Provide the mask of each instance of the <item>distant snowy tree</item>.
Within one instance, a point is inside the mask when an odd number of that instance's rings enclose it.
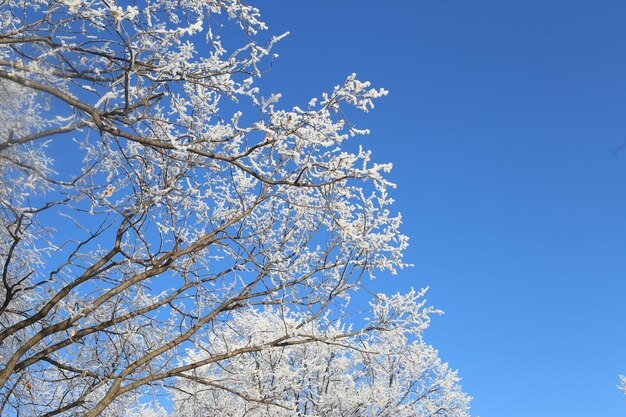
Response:
[[[199,368],[177,379],[173,389],[177,416],[207,416],[224,417],[239,416],[262,417],[317,416],[321,417],[428,416],[468,417],[469,397],[460,390],[458,375],[441,362],[435,350],[421,340],[421,331],[428,320],[426,313],[421,317],[422,323],[389,331],[368,333],[348,338],[343,337],[347,330],[344,325],[321,320],[299,327],[303,320],[270,308],[262,311],[242,311],[233,316],[227,327],[206,336],[206,346],[198,347],[189,353],[190,360],[201,360],[216,351],[225,350],[227,346],[245,346],[255,339],[266,340],[298,334],[304,343],[281,346],[245,353],[232,360]],[[408,339],[406,331],[414,327],[419,329],[417,339]]]
[[[394,297],[374,296],[372,317],[360,327],[349,327],[341,317],[351,314],[349,300],[364,279],[382,270],[394,274],[402,267],[407,238],[399,232],[401,217],[391,211],[390,183],[385,176],[392,166],[372,162],[369,151],[343,146],[348,138],[366,133],[346,121],[351,107],[367,112],[385,92],[351,76],[304,107],[280,108],[280,94],[262,95],[256,85],[279,37],[263,37],[266,27],[257,9],[238,0],[139,0],[132,2],[109,0],[5,0],[0,2],[0,377],[0,416],[165,416],[172,399],[160,397],[171,392],[179,409],[208,406],[197,398],[185,398],[181,390],[210,386],[211,394],[232,402],[233,416],[258,404],[258,395],[276,396],[276,402],[292,401],[285,381],[266,382],[267,374],[231,375],[256,360],[271,360],[282,351],[286,361],[276,364],[284,377],[291,369],[302,385],[310,366],[318,368],[310,390],[296,394],[320,396],[271,408],[326,411],[335,400],[337,409],[353,410],[357,405],[383,413],[392,405],[426,415],[464,415],[468,399],[459,391],[456,376],[440,363],[434,351],[420,340],[422,322],[427,314],[413,294]],[[333,385],[347,395],[332,397],[319,391],[324,379],[346,371]],[[386,396],[374,404],[374,389]],[[318,366],[325,361],[330,367],[325,375]],[[250,385],[261,381],[264,386],[255,392]]]

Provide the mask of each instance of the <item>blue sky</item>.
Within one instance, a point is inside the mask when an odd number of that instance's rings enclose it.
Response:
[[[377,161],[392,161],[395,166],[392,176],[399,186],[394,195],[405,220],[404,232],[412,239],[406,258],[416,266],[394,279],[377,281],[375,287],[389,292],[430,285],[429,301],[447,313],[434,321],[427,339],[441,351],[442,357],[461,373],[465,390],[475,397],[472,414],[483,417],[617,417],[626,415],[626,397],[615,388],[619,373],[626,373],[626,147],[618,152],[626,137],[626,1],[485,1],[419,0],[412,1],[318,0],[311,2],[276,0],[259,4],[273,33],[292,32],[275,50],[281,55],[265,78],[268,88],[285,93],[284,103],[302,103],[342,81],[352,71],[391,91],[371,114],[357,119],[359,126],[373,129],[365,141]]]

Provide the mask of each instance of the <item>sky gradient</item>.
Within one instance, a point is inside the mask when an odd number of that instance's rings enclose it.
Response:
[[[275,49],[281,55],[263,81],[269,90],[284,93],[283,104],[302,104],[344,80],[350,72],[391,91],[370,114],[355,121],[373,132],[362,141],[378,162],[394,162],[396,209],[404,214],[404,232],[412,239],[406,260],[416,265],[393,279],[382,278],[372,286],[387,293],[430,285],[429,302],[447,313],[434,321],[426,339],[440,350],[442,358],[461,373],[464,389],[474,397],[472,415],[483,417],[617,417],[626,415],[626,396],[616,389],[619,373],[626,373],[626,145],[626,66],[626,1],[476,1],[428,0],[378,2],[362,0],[300,2],[277,0],[258,4],[273,33],[292,32]]]

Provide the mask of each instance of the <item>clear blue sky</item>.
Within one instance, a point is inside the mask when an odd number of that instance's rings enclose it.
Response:
[[[259,3],[273,33],[292,31],[277,47],[280,57],[266,78],[268,85],[285,94],[285,101],[302,103],[354,73],[392,91],[369,116],[358,119],[360,126],[372,128],[372,135],[364,139],[378,161],[394,161],[397,208],[405,217],[405,233],[412,237],[407,259],[416,266],[392,281],[384,279],[376,285],[389,291],[430,285],[430,302],[448,313],[434,322],[427,338],[462,375],[464,387],[474,398],[473,415],[484,417],[626,417],[626,397],[615,388],[619,373],[626,373],[626,149],[613,155],[626,139],[626,5],[625,1],[520,0],[516,1],[408,0],[400,1],[334,0],[298,1],[277,0]]]

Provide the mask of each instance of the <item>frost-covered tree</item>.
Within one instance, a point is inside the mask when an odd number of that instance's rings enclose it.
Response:
[[[246,353],[223,363],[207,365],[177,379],[173,390],[177,416],[201,416],[232,417],[237,416],[266,417],[317,416],[321,417],[428,416],[466,417],[469,399],[460,389],[457,375],[441,362],[435,350],[422,341],[421,332],[428,322],[427,312],[419,312],[419,323],[389,331],[368,333],[335,341],[336,336],[344,335],[347,330],[343,325],[322,320],[306,324],[302,329],[308,337],[314,336],[320,341],[276,347]],[[257,338],[257,343],[295,332],[303,320],[273,309],[267,309],[260,311],[242,311],[234,315],[228,327],[207,335],[206,342],[210,351],[223,345],[244,346]],[[208,354],[203,346],[188,352],[190,360],[200,360]],[[412,334],[410,339],[406,333],[409,328]]]
[[[348,151],[342,144],[350,137],[366,133],[345,120],[350,107],[367,112],[384,92],[353,76],[303,107],[279,108],[280,93],[263,96],[256,85],[280,37],[267,37],[258,10],[237,0],[138,0],[133,2],[108,0],[0,0],[0,270],[0,416],[116,416],[163,415],[158,399],[189,381],[211,386],[213,394],[233,398],[234,378],[221,385],[216,369],[234,369],[256,357],[270,357],[283,348],[289,361],[302,354],[303,365],[335,355],[350,363],[342,366],[355,382],[342,388],[360,393],[379,383],[358,374],[384,359],[401,361],[393,349],[433,365],[432,376],[405,375],[388,389],[404,391],[420,410],[430,402],[459,404],[437,414],[464,412],[467,400],[459,394],[455,377],[437,362],[434,352],[418,340],[422,317],[412,294],[395,298],[375,297],[372,318],[359,328],[338,324],[361,280],[383,270],[394,273],[405,265],[401,257],[408,240],[398,231],[402,219],[390,210],[389,181],[384,177],[391,165],[373,163],[366,150]],[[281,318],[282,331],[236,333],[242,319],[252,313]],[[424,398],[406,384],[412,381],[432,381]],[[176,393],[179,407],[186,402]],[[420,366],[403,360],[406,367]]]

